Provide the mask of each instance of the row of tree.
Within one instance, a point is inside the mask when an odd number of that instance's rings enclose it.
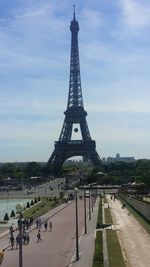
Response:
[[[90,174],[88,176],[88,183],[97,182],[100,184],[125,184],[129,182],[141,182],[149,186],[150,186],[150,160],[138,160],[130,163],[124,162],[116,162],[103,165],[102,166],[100,173],[98,169],[92,169]]]
[[[97,182],[100,184],[122,184],[130,182],[142,182],[150,186],[150,160],[138,160],[130,163],[124,162],[117,162],[106,164],[102,164],[101,169],[93,168],[81,164],[77,165],[72,163],[70,166],[63,166],[62,170],[61,175],[67,176],[74,175],[87,177],[87,183]],[[25,163],[0,163],[0,180],[9,177],[24,181],[27,181],[30,177],[35,176],[46,177],[50,174],[47,171],[45,163],[33,162],[29,162]]]

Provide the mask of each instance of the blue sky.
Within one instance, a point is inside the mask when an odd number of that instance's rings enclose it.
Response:
[[[150,0],[89,0],[83,1],[59,0],[0,0],[0,123],[1,127],[0,134],[0,162],[13,161],[47,161],[53,150],[55,141],[57,141],[62,127],[67,102],[69,83],[70,46],[71,36],[69,28],[72,17],[72,5],[76,4],[76,17],[80,25],[79,38],[80,62],[83,97],[85,109],[88,113],[87,120],[92,139],[96,141],[97,151],[101,157],[114,156],[118,152],[123,156],[135,156],[135,158],[150,158],[150,73],[150,37],[149,33],[150,23]]]

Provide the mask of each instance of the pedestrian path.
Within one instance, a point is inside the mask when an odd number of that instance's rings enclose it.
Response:
[[[122,205],[120,201],[119,200],[111,201],[108,196],[108,200],[111,207],[111,211],[116,227],[117,232],[122,249],[124,256],[128,266],[133,267],[149,267],[150,265],[150,236],[140,224],[134,217],[133,215],[129,213],[127,209],[121,209]]]
[[[99,198],[97,198],[97,200],[93,209],[93,211],[91,215],[91,220],[87,222],[87,232],[86,236],[84,233],[84,229],[83,228],[83,233],[80,238],[79,243],[79,261],[76,261],[76,257],[75,253],[69,266],[70,267],[92,267],[94,251],[95,247],[96,229],[97,219],[99,203]]]
[[[38,242],[37,235],[38,229],[33,229],[30,233],[30,241],[28,245],[27,244],[23,245],[23,266],[26,267],[32,266],[41,267],[41,266],[45,267],[49,266],[50,267],[65,267],[69,265],[73,254],[75,249],[75,201],[70,202],[65,208],[65,205],[61,206],[61,212],[59,207],[57,207],[58,210],[54,209],[49,215],[44,215],[44,219],[49,218],[49,221],[52,221],[53,225],[53,229],[51,232],[48,228],[47,232],[42,224],[41,231],[41,235],[42,241]],[[3,262],[3,267],[15,267],[19,265],[19,249],[11,249],[9,246],[5,252],[5,258]],[[79,236],[80,236],[84,225],[84,203],[83,199],[78,201]],[[0,240],[0,246],[2,241],[6,239],[4,238]],[[0,249],[4,248],[3,245]]]
[[[33,259],[37,267],[41,265],[43,260],[43,267],[68,267],[92,267],[93,257],[95,245],[96,229],[99,201],[98,197],[95,205],[91,214],[91,220],[87,220],[87,234],[84,234],[84,200],[79,200],[79,261],[76,261],[75,246],[76,241],[75,234],[75,216],[73,219],[75,209],[74,202],[65,203],[61,205],[42,216],[43,223],[47,219],[54,221],[54,230],[51,234],[49,231],[45,232],[44,225],[41,232],[43,241],[36,244],[36,238],[37,232],[35,223],[32,227],[28,232],[30,232],[31,240],[30,245],[23,245],[23,255],[24,267],[30,266],[30,258]],[[3,263],[3,267],[12,267],[16,266],[18,259],[18,250],[14,250],[12,251],[8,242],[8,235],[0,239],[0,249],[7,248],[5,259]],[[87,210],[87,216],[89,213],[88,208]],[[89,200],[87,198],[87,206]],[[39,259],[35,256],[38,255]],[[10,257],[11,259],[11,265],[10,262]],[[73,226],[70,224],[73,223]]]
[[[70,200],[67,204],[65,203],[62,204],[56,207],[45,214],[41,216],[40,217],[42,221],[42,223],[47,219],[53,218],[53,216],[54,216],[59,212],[72,203],[71,202]],[[9,230],[6,230],[0,234],[0,249],[5,249],[10,247],[9,240]],[[34,222],[33,224],[29,230],[28,231],[29,233],[35,229],[36,228],[36,224]]]

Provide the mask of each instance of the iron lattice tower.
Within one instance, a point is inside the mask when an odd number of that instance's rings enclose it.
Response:
[[[73,19],[70,24],[71,36],[71,50],[70,69],[70,73],[69,90],[67,108],[64,113],[65,117],[62,129],[60,134],[59,139],[55,144],[55,147],[53,152],[47,163],[49,171],[54,174],[58,174],[64,161],[71,157],[76,156],[82,156],[90,159],[93,164],[98,167],[102,164],[98,154],[96,150],[96,146],[95,141],[91,139],[91,136],[88,127],[86,119],[87,113],[84,109],[82,93],[80,71],[79,53],[78,42],[78,37],[79,25],[76,19],[75,15],[75,11],[74,9]],[[80,132],[83,140],[71,140],[73,130],[73,126],[77,123],[80,127]],[[78,132],[78,128],[74,128],[74,132]]]

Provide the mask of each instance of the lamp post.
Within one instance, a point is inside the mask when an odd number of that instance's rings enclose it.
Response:
[[[17,204],[16,207],[17,212],[20,214],[19,217],[18,223],[19,229],[19,267],[23,267],[23,260],[22,245],[22,216],[23,218],[22,212],[24,209],[23,205],[19,204]]]
[[[76,261],[80,260],[79,259],[79,249],[78,234],[78,189],[77,186],[74,190],[75,194],[75,203],[76,217]]]
[[[91,187],[91,210],[93,213],[93,193],[92,184]]]
[[[87,224],[86,211],[86,190],[84,186],[84,215],[85,229],[85,234],[87,234]]]
[[[89,186],[89,220],[91,220],[91,198],[90,185]]]

